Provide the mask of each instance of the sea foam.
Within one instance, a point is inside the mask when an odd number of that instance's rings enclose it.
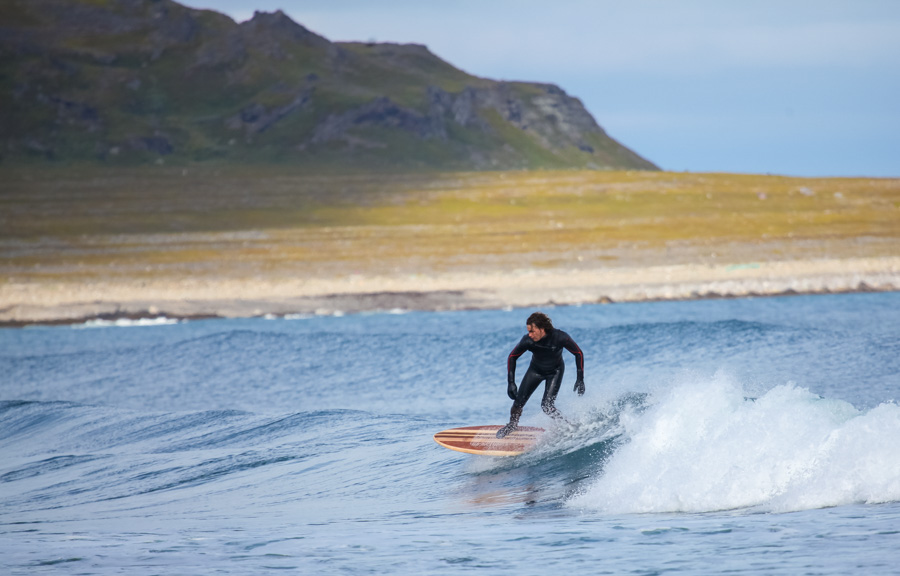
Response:
[[[610,457],[599,477],[567,502],[571,507],[614,513],[702,512],[749,508],[776,513],[857,503],[877,503],[900,501],[900,406],[888,402],[863,413],[845,401],[824,399],[804,389],[788,384],[773,388],[756,399],[746,398],[741,387],[725,378],[715,377],[707,382],[678,385],[650,399],[648,408],[640,414],[622,413],[621,421],[625,430],[625,443]]]
[[[100,319],[93,319],[80,324],[73,325],[74,328],[96,328],[119,327],[133,327],[154,326],[178,324],[180,322],[178,319],[161,316],[152,318],[139,318],[135,319],[127,318],[121,318],[112,320]]]

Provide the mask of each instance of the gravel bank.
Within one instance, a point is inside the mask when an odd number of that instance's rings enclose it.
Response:
[[[83,322],[89,319],[234,317],[341,314],[374,311],[479,309],[640,301],[866,291],[900,290],[900,257],[875,257],[731,263],[625,266],[585,269],[522,269],[505,272],[457,272],[389,275],[361,274],[337,277],[283,278],[260,276],[249,278],[162,278],[130,282],[122,279],[92,282],[7,282],[0,285],[0,325],[13,326]]]

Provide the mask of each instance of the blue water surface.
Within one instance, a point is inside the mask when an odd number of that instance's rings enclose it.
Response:
[[[476,457],[442,449],[430,437],[446,427],[506,422],[510,402],[506,396],[506,356],[522,335],[529,310],[387,313],[284,319],[208,320],[156,326],[79,326],[0,329],[0,572],[7,574],[255,574],[278,570],[303,574],[544,573],[637,574],[897,574],[900,563],[900,293],[865,294],[603,305],[544,309],[559,327],[570,333],[585,352],[587,394],[575,396],[572,358],[557,404],[571,424],[558,426],[542,414],[537,399],[527,405],[523,423],[548,429],[535,451],[513,458]]]

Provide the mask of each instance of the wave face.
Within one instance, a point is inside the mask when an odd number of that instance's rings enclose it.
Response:
[[[555,324],[572,335],[585,353],[587,393],[575,395],[571,356],[557,404],[567,421],[553,422],[541,412],[539,392],[526,406],[522,423],[548,430],[535,450],[515,458],[480,458],[445,450],[431,440],[435,432],[456,426],[503,423],[507,419],[506,356],[523,333],[528,310],[355,315],[284,320],[249,319],[0,330],[0,573],[159,574],[252,574],[283,570],[313,574],[481,572],[527,574],[562,572],[663,573],[676,567],[686,573],[875,574],[895,572],[900,502],[900,303],[900,294],[857,295],[550,308]],[[520,359],[519,378],[529,360]]]
[[[0,506],[2,513],[41,522],[70,518],[82,519],[97,514],[115,523],[144,513],[152,518],[174,520],[186,512],[201,515],[211,512],[256,519],[260,506],[293,505],[312,495],[287,479],[305,475],[310,482],[320,467],[327,478],[329,473],[365,481],[374,492],[374,479],[364,471],[371,459],[341,462],[333,455],[387,445],[389,433],[407,428],[408,422],[354,411],[316,411],[267,416],[228,410],[166,413],[145,413],[100,406],[88,406],[67,402],[11,402],[0,402],[0,451],[11,456],[5,463],[0,478],[5,497]],[[346,495],[334,481],[318,496],[336,499]],[[236,498],[214,504],[190,502],[194,498],[218,500],[220,494],[233,494]]]

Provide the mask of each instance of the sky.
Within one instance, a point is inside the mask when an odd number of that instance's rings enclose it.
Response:
[[[492,79],[552,83],[579,99],[609,135],[667,171],[765,173],[799,176],[857,176],[900,177],[900,0],[592,0],[441,0],[187,0],[185,5],[224,12],[239,22],[251,18],[255,10],[271,12],[280,9],[297,22],[332,41],[367,41],[423,44],[442,59],[471,74]]]

